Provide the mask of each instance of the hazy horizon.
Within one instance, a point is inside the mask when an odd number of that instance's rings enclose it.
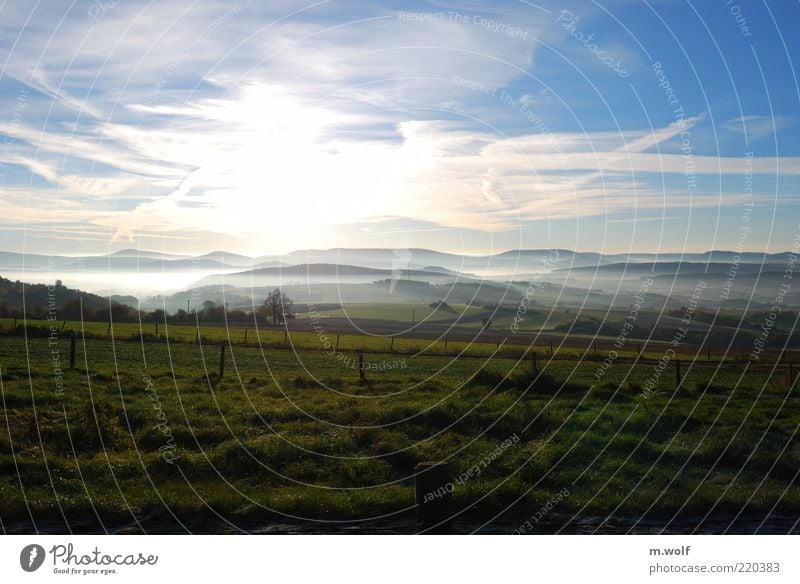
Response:
[[[778,246],[771,250],[752,248],[743,249],[723,248],[706,249],[706,248],[672,250],[658,249],[622,249],[616,250],[580,249],[549,247],[506,248],[495,250],[471,251],[451,250],[444,248],[432,248],[415,246],[409,247],[363,247],[341,246],[325,248],[294,248],[283,251],[235,251],[216,248],[191,252],[178,249],[168,251],[151,248],[140,249],[122,246],[114,249],[89,253],[64,253],[51,249],[42,252],[22,251],[14,249],[0,249],[0,253],[28,254],[41,256],[82,257],[104,257],[129,251],[141,254],[159,254],[165,257],[186,258],[200,257],[215,254],[224,254],[244,256],[253,259],[268,257],[282,257],[303,252],[346,250],[365,251],[374,250],[389,251],[403,249],[417,249],[445,254],[475,257],[484,257],[516,252],[557,250],[579,254],[599,254],[607,256],[638,255],[699,255],[717,253],[730,253],[774,255],[793,252],[790,244],[782,248]]]

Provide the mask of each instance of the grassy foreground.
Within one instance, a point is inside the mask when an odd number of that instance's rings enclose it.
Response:
[[[315,521],[335,531],[337,521],[410,517],[414,512],[413,468],[421,461],[448,460],[465,479],[454,485],[453,495],[459,522],[482,523],[502,513],[509,531],[536,515],[556,494],[566,492],[542,522],[551,532],[590,517],[666,523],[676,517],[699,523],[705,517],[787,518],[800,515],[800,448],[797,437],[800,401],[781,372],[736,362],[684,364],[684,383],[677,391],[670,369],[648,395],[640,387],[651,377],[656,357],[645,363],[623,354],[595,381],[602,354],[592,361],[570,354],[539,357],[540,375],[532,376],[530,360],[511,352],[485,356],[417,353],[410,344],[403,353],[366,353],[367,381],[360,384],[349,342],[332,354],[313,348],[228,346],[224,379],[218,379],[219,345],[79,338],[76,369],[68,370],[69,341],[0,336],[3,415],[0,421],[0,517],[4,530],[100,531],[126,525],[171,531],[253,528],[275,522]]]

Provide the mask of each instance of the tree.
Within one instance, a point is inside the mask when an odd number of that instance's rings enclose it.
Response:
[[[129,306],[116,302],[111,302],[109,306],[109,316],[112,322],[136,322],[138,319],[137,311]]]
[[[72,298],[67,300],[58,311],[58,315],[64,319],[69,320],[91,320],[94,316],[94,312],[88,307],[84,307],[80,298]]]
[[[279,288],[277,288],[269,293],[261,307],[259,313],[266,318],[272,318],[273,325],[283,323],[289,314],[293,305],[293,301]]]
[[[200,320],[208,322],[224,322],[227,305],[221,305],[209,300],[203,302],[202,306],[203,306],[199,314]]]
[[[154,309],[153,311],[145,315],[148,322],[155,323],[164,322],[166,317],[166,312],[162,309]]]

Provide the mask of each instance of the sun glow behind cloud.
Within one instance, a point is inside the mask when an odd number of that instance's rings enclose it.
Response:
[[[558,6],[538,8],[515,2],[492,4],[493,19],[517,24],[525,34],[510,38],[466,21],[413,21],[381,6],[353,7],[349,18],[341,16],[342,3],[309,8],[298,5],[243,6],[232,12],[224,2],[207,1],[186,11],[166,2],[143,13],[130,4],[119,4],[96,23],[70,11],[62,24],[49,16],[37,19],[18,47],[5,78],[34,91],[29,110],[17,121],[0,121],[0,132],[15,139],[4,156],[22,179],[5,183],[6,225],[11,229],[50,227],[63,238],[104,229],[112,242],[191,240],[202,247],[224,238],[248,242],[246,250],[345,245],[342,235],[393,230],[459,231],[524,239],[529,246],[547,246],[540,223],[572,221],[571,233],[588,218],[610,221],[658,218],[676,210],[688,215],[708,208],[721,215],[742,205],[742,154],[725,143],[747,138],[767,143],[772,133],[794,127],[791,116],[766,116],[743,110],[717,116],[706,100],[689,103],[684,83],[685,121],[662,115],[666,101],[641,53],[621,37],[608,41],[632,73],[630,79],[619,80],[554,22]],[[777,189],[800,174],[800,158],[763,148],[752,159],[752,171],[760,177],[754,196],[757,204],[769,205],[786,199]],[[699,189],[687,191],[686,160],[679,149],[681,131],[691,131]],[[634,108],[621,97],[633,79],[648,108],[633,120],[628,115]],[[604,245],[605,232],[581,230],[587,246]],[[556,88],[571,72],[578,85]],[[557,245],[580,248],[577,237]],[[154,39],[143,56],[141,38]],[[582,13],[582,25],[591,26],[590,12]],[[13,13],[6,20],[6,28],[16,26]]]
[[[185,119],[193,119],[208,129],[184,135],[186,141],[176,142],[173,134],[155,148],[165,158],[196,166],[171,193],[154,201],[142,204],[120,219],[115,227],[121,235],[129,234],[148,217],[169,216],[183,228],[250,234],[267,230],[282,235],[401,213],[419,214],[419,204],[405,190],[404,185],[411,183],[435,163],[431,143],[413,134],[413,124],[406,127],[401,140],[390,142],[368,142],[325,138],[326,131],[348,119],[342,114],[304,105],[300,99],[279,88],[257,85],[245,87],[239,95],[230,99],[214,100],[184,108],[139,108],[149,115],[169,115],[180,127]]]

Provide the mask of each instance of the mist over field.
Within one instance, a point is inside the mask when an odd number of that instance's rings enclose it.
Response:
[[[142,308],[164,308],[170,312],[182,307],[187,294],[200,301],[227,299],[234,304],[259,304],[271,289],[279,286],[292,291],[292,297],[304,302],[394,303],[410,300],[511,304],[520,300],[534,281],[549,290],[537,292],[544,304],[583,305],[595,308],[624,306],[627,298],[638,289],[643,278],[654,279],[649,288],[668,305],[680,304],[700,280],[709,285],[702,302],[705,307],[763,308],[770,304],[794,271],[798,251],[767,254],[717,251],[697,254],[616,254],[578,253],[565,250],[520,250],[485,256],[451,254],[421,249],[333,249],[296,251],[285,255],[253,257],[218,252],[195,257],[126,250],[100,256],[36,256],[6,253],[0,256],[0,273],[6,279],[46,285],[60,279],[67,286],[106,296],[135,296]],[[788,308],[797,308],[800,292],[789,287],[780,297]]]

